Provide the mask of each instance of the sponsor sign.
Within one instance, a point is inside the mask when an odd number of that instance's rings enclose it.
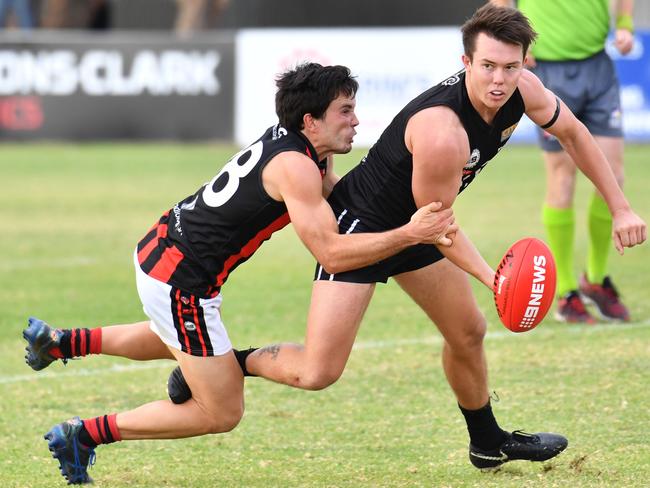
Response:
[[[621,86],[621,96],[623,115],[623,127],[626,139],[631,141],[646,142],[650,141],[650,31],[635,32],[635,44],[633,49],[627,56],[621,56],[613,45],[613,39],[609,39],[607,46],[607,51],[614,61]]]
[[[355,29],[246,29],[238,32],[236,47],[236,81],[235,138],[240,145],[249,144],[277,120],[274,107],[275,79],[278,74],[305,61],[312,61],[327,65],[341,64],[349,67],[357,78],[360,88],[357,97],[357,114],[360,120],[355,146],[371,146],[399,110],[410,100],[426,89],[461,69],[462,42],[458,28],[414,28],[392,29],[375,28]]]
[[[278,74],[302,61],[314,61],[324,64],[342,64],[350,67],[361,85],[357,99],[357,111],[360,121],[355,147],[371,146],[399,110],[416,95],[462,68],[460,58],[462,51],[460,32],[457,27],[387,29],[377,28],[355,29],[245,29],[238,32],[236,51],[236,81],[235,138],[239,144],[248,144],[275,121],[274,102],[275,87],[273,81]],[[650,32],[637,32],[635,49],[627,56],[621,58],[608,42],[608,51],[615,61],[621,84],[623,123],[626,139],[636,141],[650,141]],[[537,136],[534,124],[525,115],[509,141],[516,143],[536,143]]]
[[[107,36],[81,33],[77,35],[38,36],[20,39],[0,37],[0,137],[12,139],[121,139],[198,139],[213,138],[232,139],[233,97],[233,41],[232,36],[188,41],[180,41],[170,36]]]
[[[461,68],[461,39],[458,27],[433,27],[429,28],[273,29],[244,29],[237,32],[203,36],[190,40],[180,40],[168,34],[130,34],[52,33],[34,32],[26,35],[0,31],[0,139],[234,139],[241,145],[248,145],[276,120],[274,107],[275,77],[286,69],[308,60],[328,64],[343,64],[350,67],[360,83],[357,112],[361,122],[355,142],[356,147],[371,146],[395,115],[409,100]],[[623,58],[608,43],[608,51],[614,60],[620,80],[624,130],[627,141],[650,142],[650,31],[636,32],[635,49]],[[524,117],[511,138],[511,142],[536,143],[534,124]]]

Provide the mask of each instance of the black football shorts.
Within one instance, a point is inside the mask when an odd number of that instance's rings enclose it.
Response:
[[[315,273],[314,280],[347,282],[354,283],[374,283],[379,282],[386,283],[389,277],[421,268],[440,260],[444,257],[435,245],[419,244],[407,248],[392,256],[366,267],[336,274],[329,274],[318,262]],[[339,227],[339,233],[343,234],[385,231],[365,224],[362,219],[357,218],[345,209],[341,210],[335,209]]]

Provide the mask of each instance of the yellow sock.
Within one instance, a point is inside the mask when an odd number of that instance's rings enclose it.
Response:
[[[542,220],[545,227],[549,246],[555,258],[557,273],[557,292],[558,296],[562,296],[572,290],[577,290],[577,281],[573,269],[573,245],[575,222],[574,212],[573,208],[562,209],[550,207],[545,203],[542,210]]]
[[[602,283],[606,275],[607,264],[611,241],[612,217],[606,204],[600,196],[594,193],[589,208],[588,213],[589,243],[587,261],[587,277],[590,283]]]

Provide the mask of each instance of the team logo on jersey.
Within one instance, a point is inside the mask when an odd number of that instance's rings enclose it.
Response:
[[[459,82],[461,77],[457,74],[455,74],[446,79],[441,82],[441,85],[450,86],[455,84]]]
[[[177,233],[182,236],[183,234],[182,225],[181,227],[180,218],[181,208],[177,205],[176,204],[173,208],[173,212],[175,219],[174,227]]]
[[[196,326],[193,322],[189,322],[189,321],[184,323],[185,329],[188,331],[194,331],[196,330]]]
[[[287,135],[288,133],[287,129],[278,124],[273,127],[272,132],[272,139],[275,140]]]
[[[470,170],[472,169],[479,163],[480,159],[480,153],[479,149],[473,149],[469,159],[465,166],[464,167],[465,170]]]
[[[513,133],[517,127],[518,123],[514,124],[503,131],[502,130],[500,142],[503,142],[510,138]]]
[[[196,204],[198,199],[198,196],[195,196],[193,200],[189,202],[185,203],[182,203],[181,208],[181,210],[194,210]]]

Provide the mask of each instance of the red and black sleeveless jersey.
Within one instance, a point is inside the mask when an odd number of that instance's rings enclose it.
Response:
[[[250,257],[273,233],[287,225],[290,221],[285,204],[274,200],[266,193],[262,183],[262,171],[268,162],[279,153],[293,151],[305,154],[312,159],[324,176],[326,169],[326,161],[319,162],[315,151],[308,138],[277,125],[268,129],[260,139],[231,158],[219,173],[195,193],[177,204],[162,216],[137,246],[138,260],[143,271],[154,278],[203,298],[215,297],[231,272]]]
[[[371,229],[380,230],[395,228],[408,222],[411,216],[416,210],[411,184],[413,167],[412,155],[408,150],[404,141],[406,126],[410,118],[418,112],[430,107],[443,105],[452,109],[458,116],[468,135],[470,157],[464,168],[459,193],[463,191],[509,139],[516,127],[524,112],[524,102],[518,89],[498,112],[490,126],[483,120],[471,104],[465,85],[465,74],[464,69],[424,92],[407,104],[395,117],[363,160],[337,183],[329,199],[334,211],[347,209],[351,214],[360,219]]]

